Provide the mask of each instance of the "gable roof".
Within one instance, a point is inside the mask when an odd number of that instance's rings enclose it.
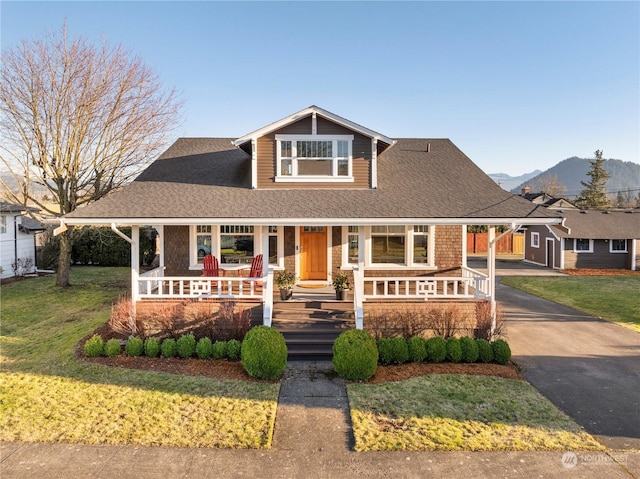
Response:
[[[553,229],[559,237],[566,238],[605,239],[640,239],[640,210],[618,211],[576,210],[575,209],[559,212],[565,219],[563,224],[566,230],[554,225]]]
[[[424,221],[487,224],[483,219],[492,219],[492,223],[510,223],[512,219],[527,218],[549,223],[559,215],[504,190],[486,175],[448,139],[401,139],[378,156],[378,189],[251,189],[250,156],[240,148],[232,146],[230,138],[183,138],[178,140],[132,183],[100,200],[65,216],[68,224],[107,223],[114,221],[135,224],[153,224],[154,218],[165,224],[196,224],[208,221],[239,221],[250,220],[256,224],[380,224],[420,219]]]
[[[396,142],[393,139],[337,115],[314,105],[302,110],[245,135],[233,141],[234,146],[239,146],[250,141],[255,138],[261,137],[292,123],[296,122],[311,115],[318,115],[359,133],[365,136],[376,139],[390,145]]]

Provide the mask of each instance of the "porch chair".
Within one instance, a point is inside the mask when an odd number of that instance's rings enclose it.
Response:
[[[249,278],[261,278],[263,274],[263,254],[258,254],[253,258],[249,274]],[[258,286],[262,286],[262,281],[254,281],[256,285],[256,290]],[[250,284],[252,281],[244,281],[244,284]]]
[[[216,257],[210,254],[203,257],[203,276],[208,277],[219,277],[219,263]],[[215,286],[219,285],[217,281],[212,281],[210,285]]]

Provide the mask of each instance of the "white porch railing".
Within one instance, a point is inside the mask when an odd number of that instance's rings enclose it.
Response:
[[[489,276],[476,270],[469,268],[463,265],[461,268],[463,278],[470,278],[474,280],[474,284],[473,287],[476,291],[476,295],[482,297],[482,296],[486,297],[490,296],[490,285]]]
[[[364,317],[364,309],[363,305],[364,297],[363,291],[364,281],[364,272],[362,266],[356,266],[353,268],[354,290],[353,296],[354,300],[354,312],[356,329],[363,329]]]
[[[265,278],[229,277],[196,277],[148,276],[138,277],[138,299],[197,298],[225,298],[248,299],[263,299]],[[262,291],[259,291],[258,282],[263,284]]]
[[[472,276],[464,277],[435,276],[431,277],[363,277],[364,289],[363,300],[392,299],[474,299],[487,297],[487,278]]]

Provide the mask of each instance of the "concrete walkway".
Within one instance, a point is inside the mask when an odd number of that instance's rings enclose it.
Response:
[[[617,449],[640,448],[640,333],[590,316],[572,309],[499,284],[496,291],[496,298],[503,306],[507,323],[507,335],[514,359],[522,368],[527,380],[558,407],[566,413],[608,447]]]

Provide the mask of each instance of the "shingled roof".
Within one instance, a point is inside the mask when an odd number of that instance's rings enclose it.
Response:
[[[178,140],[132,183],[100,200],[65,216],[70,220],[131,219],[254,219],[336,219],[340,220],[408,218],[464,220],[470,223],[479,219],[553,218],[559,216],[499,187],[448,139],[400,139],[378,157],[378,181],[376,189],[320,189],[316,188],[294,189],[251,189],[251,158],[241,149],[232,145],[232,138],[183,138]]]
[[[640,239],[640,210],[620,211],[572,210],[561,211],[561,215],[565,218],[564,226],[569,229],[567,231],[560,227],[552,226],[553,229],[559,237],[566,238],[605,239]]]

